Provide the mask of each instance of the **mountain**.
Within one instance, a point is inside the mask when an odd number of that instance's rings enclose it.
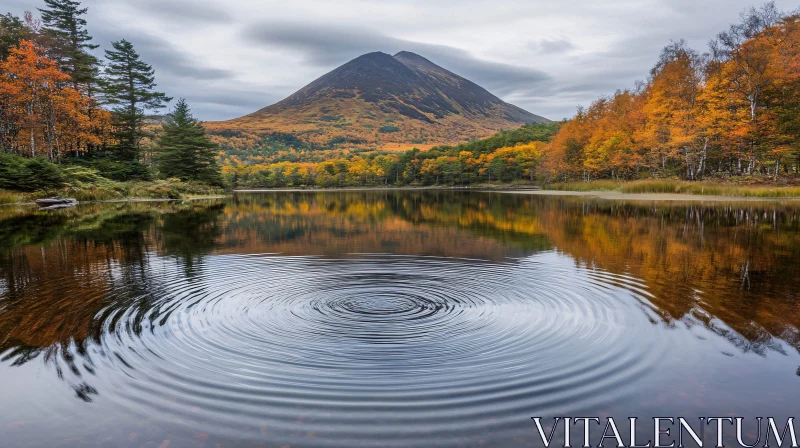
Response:
[[[244,117],[228,121],[207,123],[210,133],[220,136],[233,137],[273,134],[327,147],[342,146],[413,146],[456,143],[489,136],[500,130],[515,128],[527,123],[548,123],[546,119],[503,101],[478,85],[445,69],[414,53],[403,51],[393,56],[379,52],[365,54],[329,72],[283,100]]]

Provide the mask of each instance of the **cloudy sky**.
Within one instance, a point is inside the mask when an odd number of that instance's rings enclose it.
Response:
[[[479,84],[509,102],[552,119],[571,117],[579,105],[588,105],[594,98],[632,85],[637,79],[644,79],[662,47],[682,37],[697,49],[705,51],[708,40],[738,19],[740,11],[755,4],[749,0],[626,0],[599,2],[595,0],[557,1],[523,0],[313,0],[273,1],[253,0],[83,0],[88,9],[89,31],[101,47],[123,38],[132,42],[145,60],[154,66],[159,87],[172,97],[186,97],[198,117],[209,121],[239,117],[282,99],[328,71],[361,54],[377,50],[392,54],[402,50],[412,51]],[[3,0],[6,9],[15,14],[41,6],[41,0]],[[784,11],[798,6],[789,1],[776,1]]]

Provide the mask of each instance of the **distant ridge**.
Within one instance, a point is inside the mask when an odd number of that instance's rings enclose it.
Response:
[[[302,140],[319,144],[334,144],[357,146],[372,146],[390,143],[403,145],[455,143],[488,136],[500,130],[515,128],[528,123],[549,123],[547,119],[505,102],[478,85],[435,64],[422,56],[406,51],[402,51],[393,56],[380,52],[369,53],[356,58],[317,79],[285,99],[239,119],[207,124],[212,132],[237,131],[292,134]]]

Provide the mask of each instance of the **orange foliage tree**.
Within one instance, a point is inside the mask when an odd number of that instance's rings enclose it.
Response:
[[[663,170],[668,160],[684,159],[687,178],[694,179],[700,176],[704,169],[707,152],[708,140],[699,119],[703,112],[703,107],[700,98],[703,87],[703,78],[704,60],[694,51],[687,47],[683,40],[667,46],[662,52],[659,61],[651,72],[651,77],[648,87],[648,94],[643,106],[643,112],[645,117],[643,129],[643,143],[649,150],[652,168],[659,167]]]
[[[0,134],[4,151],[28,156],[47,155],[51,160],[69,152],[84,151],[90,145],[102,145],[102,131],[109,119],[108,112],[98,108],[92,101],[70,85],[70,76],[60,71],[55,62],[47,57],[44,49],[30,41],[22,40],[17,48],[12,49],[8,58],[0,63]],[[90,119],[89,110],[93,112]]]
[[[797,175],[800,168],[800,15],[785,15],[777,10],[773,2],[759,8],[752,8],[743,14],[741,23],[732,26],[711,42],[709,54],[701,56],[682,41],[672,43],[664,49],[647,82],[630,91],[619,91],[612,96],[599,99],[562,126],[547,147],[543,167],[551,180],[573,179],[659,177],[678,175],[692,181],[708,174],[737,175],[768,175],[778,177],[782,167],[784,173]]]

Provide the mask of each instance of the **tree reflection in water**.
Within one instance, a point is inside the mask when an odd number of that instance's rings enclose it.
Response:
[[[731,350],[764,356],[771,351],[785,354],[783,341],[800,351],[800,306],[800,225],[797,207],[773,203],[707,204],[627,203],[575,198],[432,191],[384,191],[376,192],[296,192],[238,195],[230,199],[181,203],[92,204],[48,214],[25,208],[0,209],[0,350],[3,362],[18,366],[38,358],[46,359],[82,400],[90,401],[97,391],[86,377],[95,371],[92,348],[121,328],[118,320],[133,316],[122,328],[135,335],[154,330],[170,316],[156,292],[171,288],[176,262],[184,282],[201,277],[204,260],[209,254],[254,254],[315,255],[332,258],[353,257],[367,253],[472,258],[501,262],[552,250],[568,256],[581,268],[639,279],[646,287],[648,306],[641,308],[653,325],[704,327],[730,342]]]

